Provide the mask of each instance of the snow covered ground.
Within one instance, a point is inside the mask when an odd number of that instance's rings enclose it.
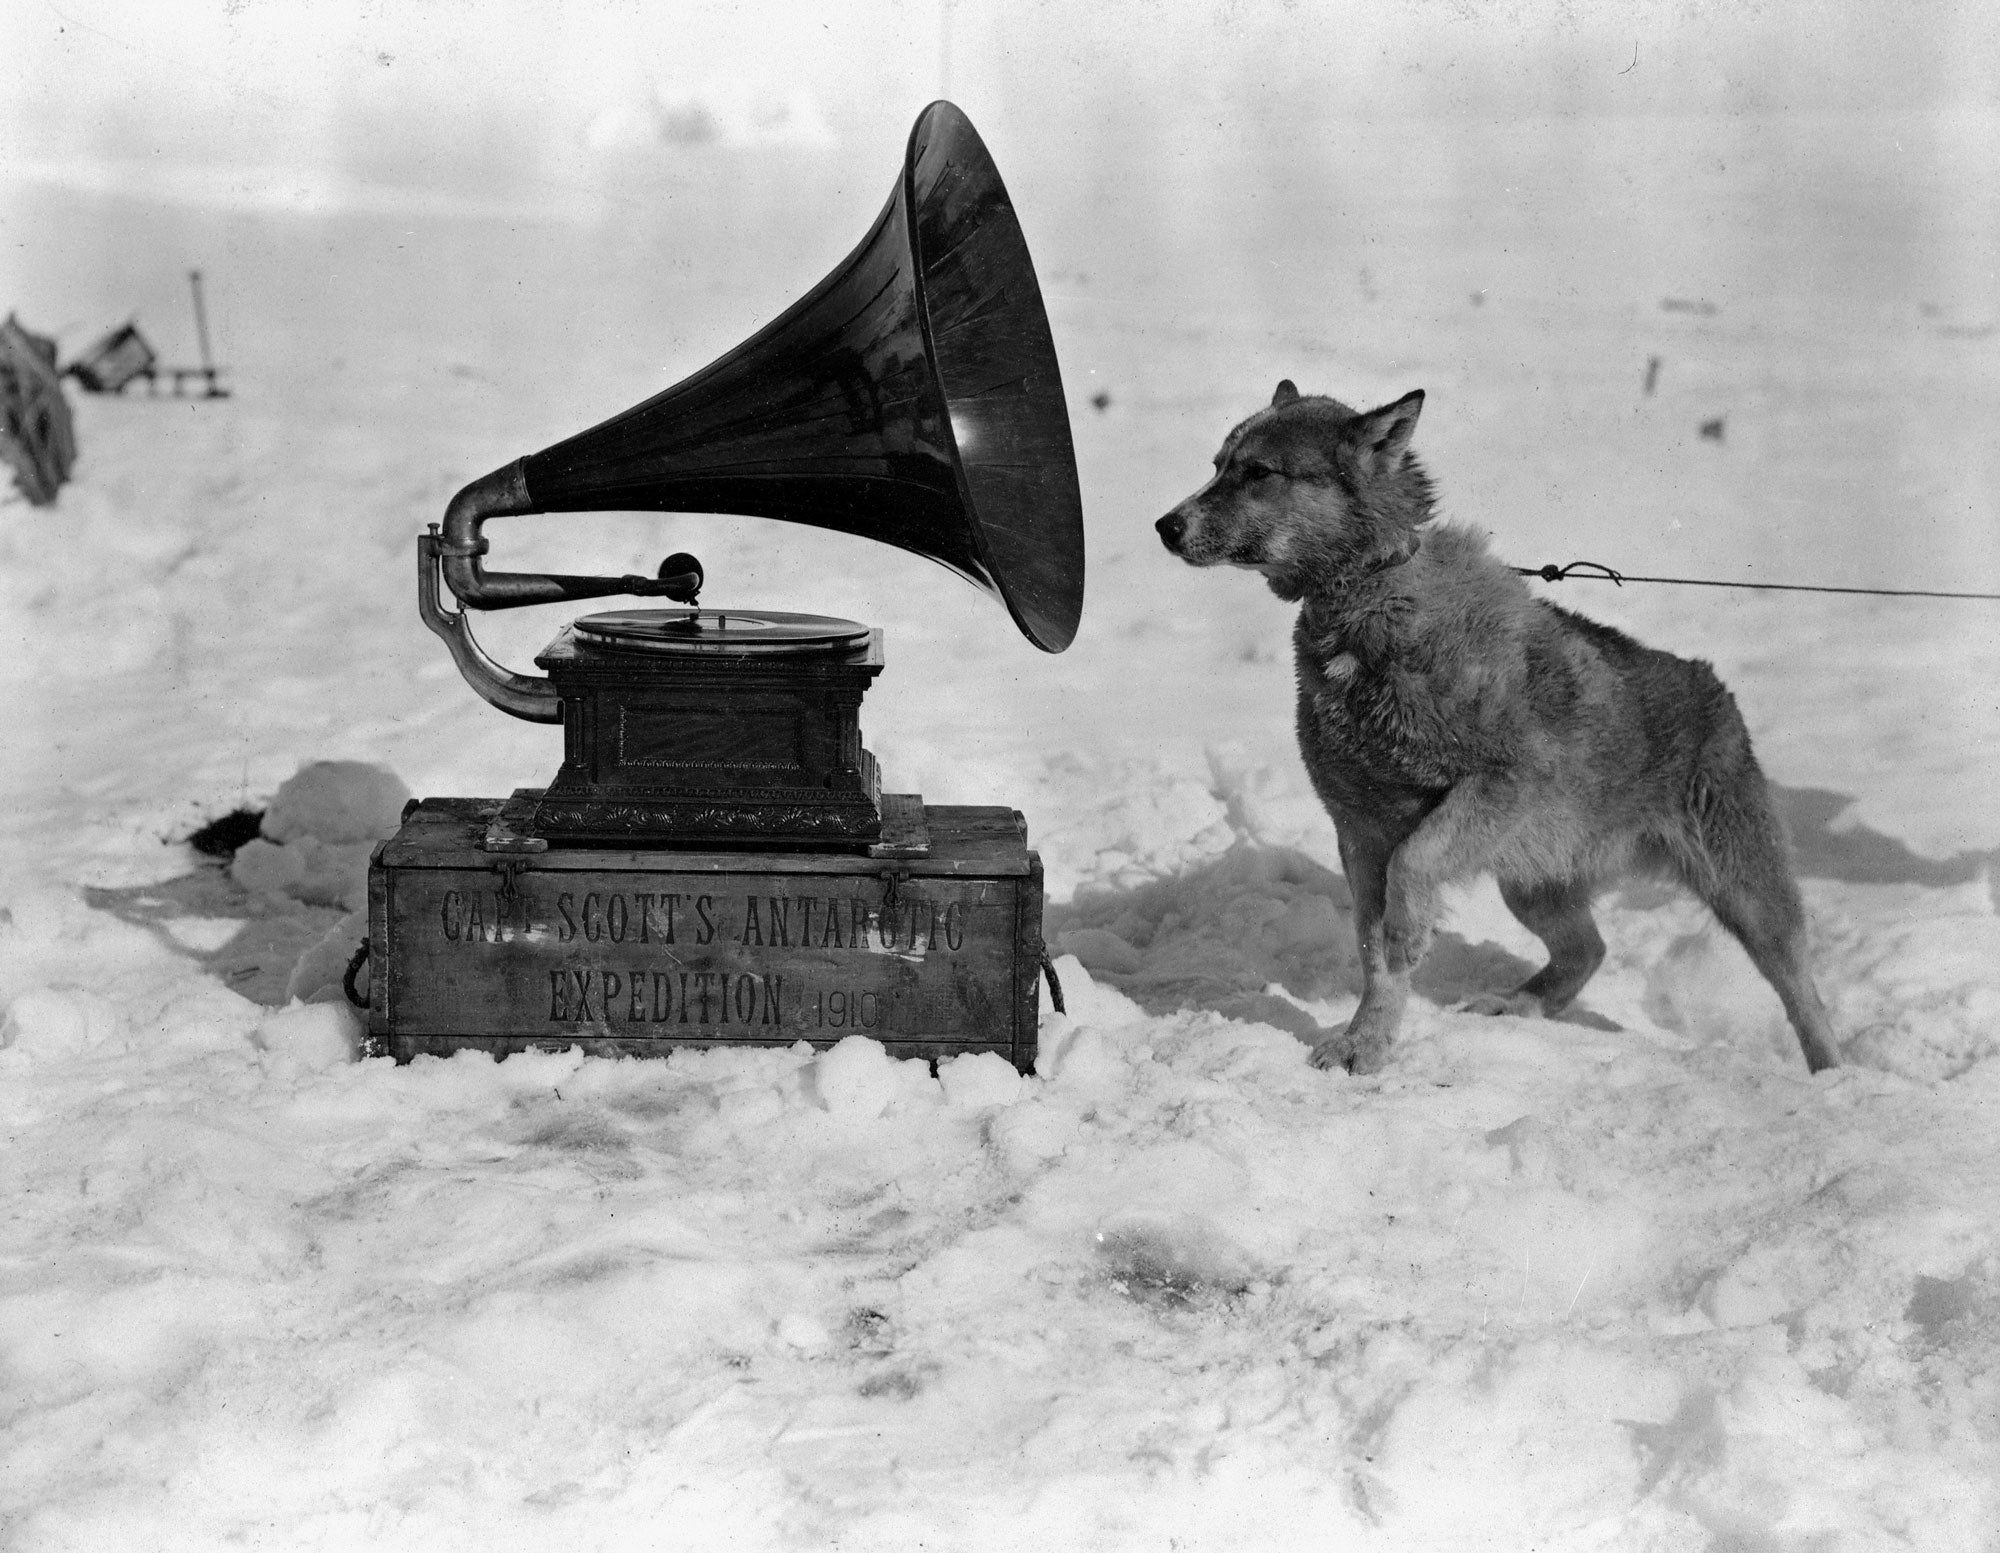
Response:
[[[1455,998],[1518,978],[1534,947],[1486,886],[1459,902],[1387,1073],[1363,1081],[1311,1071],[1299,1033],[1346,1017],[1355,997],[1345,884],[1290,742],[1289,613],[1252,577],[1188,571],[1158,548],[1150,520],[1200,481],[1215,442],[1283,376],[1359,403],[1429,389],[1419,440],[1448,505],[1521,563],[1589,557],[1642,573],[2000,588],[1991,428],[2000,409],[1991,274],[1938,257],[1992,239],[1981,183],[1897,183],[1890,141],[1937,126],[1888,120],[1867,136],[1716,120],[1512,130],[1319,124],[1354,152],[1281,167],[1217,160],[1173,198],[978,118],[1024,212],[1069,381],[1091,546],[1084,635],[1058,660],[929,563],[855,540],[727,518],[524,520],[492,530],[509,563],[628,570],[689,547],[708,563],[711,596],[883,624],[891,665],[862,716],[892,787],[1023,808],[1047,868],[1067,1014],[1044,1013],[1042,1070],[888,1063],[866,1044],[609,1062],[561,1055],[358,1063],[345,1007],[284,1002],[298,957],[340,920],[339,889],[256,897],[196,859],[180,838],[322,758],[375,762],[421,793],[501,794],[553,772],[557,739],[480,704],[414,617],[413,537],[462,481],[629,403],[725,350],[834,263],[886,195],[898,142],[867,179],[816,178],[809,150],[686,176],[658,219],[542,221],[382,208],[296,213],[26,180],[7,185],[8,239],[35,245],[8,300],[33,324],[114,318],[160,253],[204,266],[237,396],[224,403],[81,402],[79,479],[53,512],[0,508],[0,653],[10,737],[0,840],[0,1539],[17,1548],[1990,1549],[2000,1517],[2000,790],[2000,606],[1559,584],[1559,600],[1719,666],[1798,831],[1817,963],[1848,1065],[1809,1080],[1772,994],[1690,900],[1635,888],[1604,903],[1610,959],[1570,1019],[1540,1023],[1453,1013]],[[481,624],[495,654],[522,665],[559,620]],[[1842,223],[1872,193],[1907,202],[1908,229]],[[1650,181],[1628,206],[1575,195],[1624,166]]]

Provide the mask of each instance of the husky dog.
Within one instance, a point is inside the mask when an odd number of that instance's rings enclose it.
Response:
[[[1424,397],[1420,390],[1365,414],[1282,381],[1273,400],[1227,435],[1210,481],[1155,525],[1168,549],[1195,566],[1234,565],[1261,571],[1278,597],[1302,604],[1295,630],[1298,736],[1308,774],[1334,821],[1353,901],[1365,990],[1348,1028],[1314,1047],[1314,1065],[1367,1073],[1382,1068],[1448,884],[1493,872],[1506,905],[1547,947],[1550,961],[1512,994],[1480,996],[1466,1006],[1485,1013],[1554,1014],[1573,1001],[1606,954],[1589,907],[1594,894],[1623,874],[1646,871],[1682,882],[1710,907],[1778,992],[1812,1071],[1836,1065],[1836,1049],[1823,1004],[1806,970],[1804,918],[1783,836],[1736,703],[1706,663],[1678,658],[1534,597],[1520,577],[1487,553],[1484,535],[1452,523],[1418,533],[1434,516],[1432,485],[1408,447]]]

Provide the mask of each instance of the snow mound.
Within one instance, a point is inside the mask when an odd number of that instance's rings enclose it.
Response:
[[[231,864],[231,876],[246,889],[266,900],[290,900],[356,911],[366,908],[367,866],[375,842],[395,834],[411,792],[394,773],[382,767],[357,761],[321,761],[307,764],[281,786],[264,816],[261,836],[238,849]]]
[[[973,1110],[1010,1106],[1020,1097],[1023,1085],[1021,1076],[1011,1063],[994,1052],[962,1054],[938,1063],[937,1075],[946,1103],[955,1108]]]
[[[44,988],[24,993],[12,1001],[0,1026],[0,1046],[42,1059],[60,1059],[122,1044],[124,1022],[115,1004],[96,993],[81,990]]]
[[[350,1005],[330,1003],[293,1004],[264,1020],[250,1035],[254,1047],[289,1058],[301,1068],[317,1072],[357,1058],[361,1049],[363,1031],[360,1019]]]
[[[848,1036],[820,1055],[813,1067],[810,1082],[820,1107],[841,1120],[856,1122],[873,1121],[898,1101],[921,1103],[938,1099],[938,1085],[930,1074],[927,1061],[900,1061],[890,1056],[882,1043],[866,1036]]]
[[[262,825],[263,836],[282,844],[304,836],[328,844],[372,842],[393,835],[400,824],[402,811],[412,794],[399,777],[382,766],[356,761],[327,760],[308,763],[281,786],[266,811]]]

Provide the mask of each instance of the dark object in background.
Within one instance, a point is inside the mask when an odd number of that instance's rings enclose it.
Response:
[[[186,838],[187,844],[204,856],[226,859],[232,857],[239,848],[260,836],[263,811],[238,809],[206,823]]]
[[[219,381],[222,369],[212,363],[199,270],[190,270],[189,277],[201,365],[197,367],[160,367],[156,352],[132,320],[108,333],[62,370],[91,393],[122,393],[131,382],[144,380],[150,394],[158,394],[160,378],[164,376],[174,397],[227,398],[231,391]]]
[[[1643,388],[1645,395],[1650,396],[1655,393],[1662,364],[1661,358],[1656,355],[1649,357],[1645,374]]]
[[[30,505],[52,505],[62,484],[68,480],[76,454],[72,419],[56,367],[56,342],[29,332],[11,313],[0,327],[0,458],[13,468],[16,484]]]
[[[1698,433],[1702,439],[1723,442],[1725,438],[1725,418],[1717,417],[1701,423]]]
[[[94,393],[119,393],[136,378],[153,379],[157,354],[139,330],[135,321],[130,321],[104,335],[64,369],[66,375],[73,377],[86,391]]]

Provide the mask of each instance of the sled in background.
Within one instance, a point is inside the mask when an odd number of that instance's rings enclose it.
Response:
[[[231,392],[221,381],[221,369],[212,363],[199,270],[189,272],[201,366],[195,367],[160,367],[157,354],[132,320],[109,332],[63,369],[65,374],[74,377],[83,388],[92,393],[122,393],[131,382],[143,380],[150,394],[158,394],[160,379],[165,378],[174,397],[224,398]]]

